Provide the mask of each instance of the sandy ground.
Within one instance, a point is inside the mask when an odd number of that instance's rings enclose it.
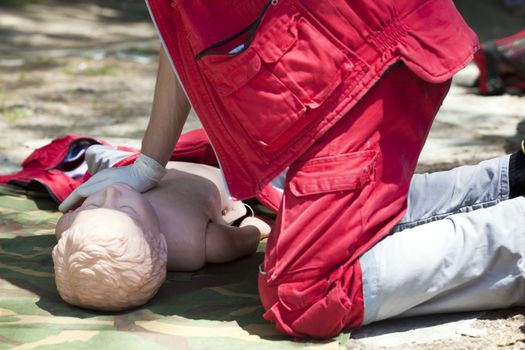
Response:
[[[154,83],[159,43],[142,2],[131,1],[119,6],[109,2],[99,5],[92,5],[79,2],[74,4],[32,5],[24,8],[0,7],[0,174],[17,170],[17,165],[37,145],[64,134],[79,134],[102,137],[116,144],[138,146],[148,118]],[[514,150],[525,135],[525,98],[516,96],[481,97],[462,85],[473,80],[477,73],[475,67],[470,66],[459,74],[437,118],[419,164],[419,171],[440,170],[463,164],[470,164]],[[500,311],[440,316],[382,322],[355,332],[347,346],[362,349],[394,348],[399,349],[457,348],[470,349],[525,349],[525,312],[522,308]],[[495,1],[461,0],[457,5],[483,40],[494,39],[517,31],[525,27],[525,18],[509,14]],[[193,115],[189,120],[186,130],[200,126]]]

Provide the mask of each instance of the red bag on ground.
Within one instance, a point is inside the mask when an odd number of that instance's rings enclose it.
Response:
[[[493,41],[482,44],[481,48],[475,55],[474,60],[480,71],[479,80],[479,93],[486,95],[495,95],[507,92],[525,94],[525,29],[517,34],[495,41]]]
[[[77,187],[89,179],[90,175],[87,171],[87,165],[85,161],[85,152],[88,147],[97,144],[109,145],[109,143],[101,139],[77,135],[69,135],[55,139],[50,143],[32,152],[21,164],[22,171],[7,175],[0,175],[0,184],[9,184],[35,190],[45,190],[56,202],[61,203]],[[203,129],[198,129],[186,133],[181,136],[172,154],[171,160],[175,160],[206,164],[214,166],[218,165],[214,152]],[[113,166],[121,166],[133,163],[139,154],[139,150],[127,147],[117,147],[124,151],[136,152],[136,153]]]

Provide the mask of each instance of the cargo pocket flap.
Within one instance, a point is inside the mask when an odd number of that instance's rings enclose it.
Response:
[[[360,188],[372,180],[374,174],[377,151],[363,151],[332,156],[316,158],[303,163],[296,163],[290,170],[291,180],[289,184],[290,191],[296,196],[303,196],[323,193],[356,189]]]
[[[257,54],[251,48],[237,55],[226,57],[228,58],[221,57],[205,56],[202,60],[205,67],[206,75],[214,84],[218,93],[224,96],[228,95],[247,84],[261,69],[261,61]]]
[[[324,279],[319,280],[314,282],[310,281],[295,282],[281,283],[278,288],[278,296],[283,305],[290,310],[297,310],[310,305],[315,301],[320,299],[326,294],[328,287],[328,281]]]
[[[263,61],[267,63],[272,63],[276,62],[287,52],[288,52],[297,41],[297,21],[298,13],[292,16],[285,14],[274,24],[266,31],[261,34],[254,47]]]

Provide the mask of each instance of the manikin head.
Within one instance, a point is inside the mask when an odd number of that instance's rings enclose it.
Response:
[[[57,223],[56,231],[58,242],[52,253],[54,264],[56,284],[60,295],[66,302],[85,308],[109,311],[118,311],[142,305],[155,295],[166,277],[167,247],[164,235],[160,233],[158,220],[155,212],[150,203],[140,194],[127,185],[117,184],[90,196],[75,212],[66,214]]]

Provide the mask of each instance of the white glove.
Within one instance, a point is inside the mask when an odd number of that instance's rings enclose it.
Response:
[[[74,190],[62,203],[59,207],[59,211],[66,212],[71,209],[85,197],[100,191],[109,186],[116,183],[123,183],[128,185],[140,192],[144,192],[154,187],[166,173],[166,169],[153,159],[141,153],[134,164],[128,166],[106,169],[97,173],[86,182]]]
[[[136,153],[131,152],[122,151],[110,146],[97,144],[91,146],[86,150],[85,155],[85,160],[87,164],[89,172],[94,175],[103,170],[110,168],[115,164],[126,158],[127,158]]]

